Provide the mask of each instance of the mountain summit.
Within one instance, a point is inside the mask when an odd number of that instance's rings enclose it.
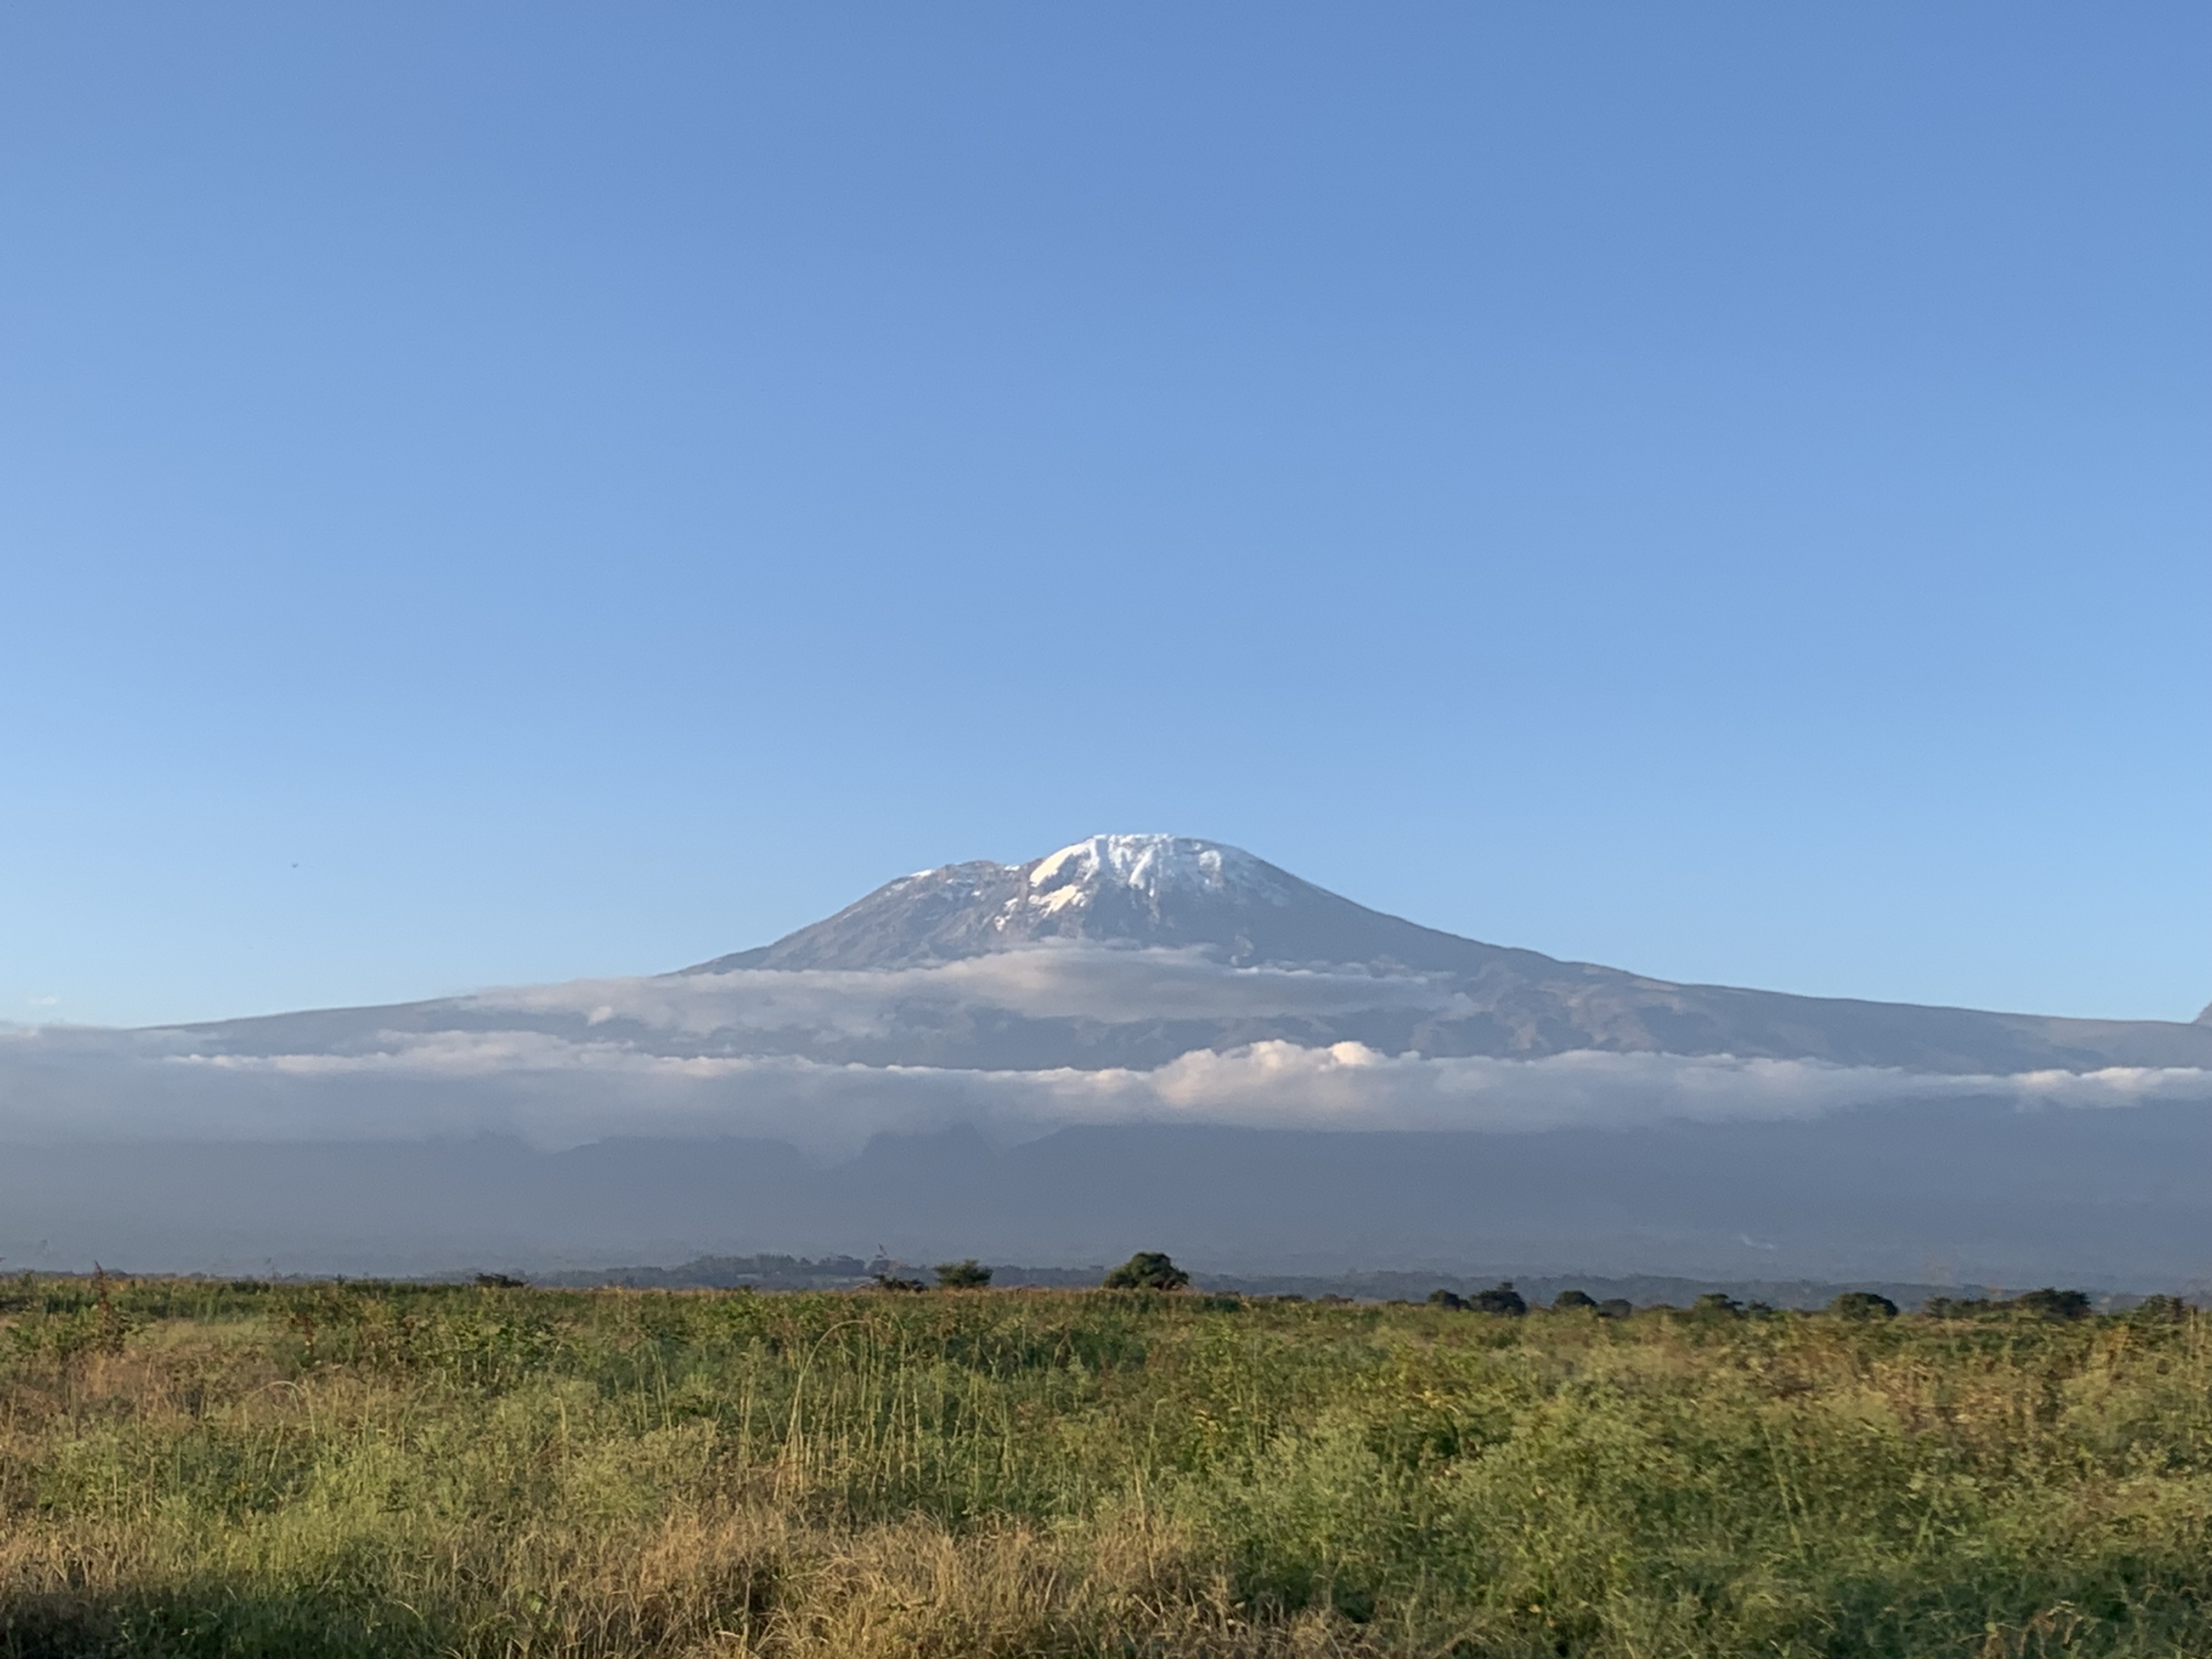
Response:
[[[714,959],[684,972],[718,973],[748,968],[866,970],[913,967],[981,956],[1047,939],[1073,939],[1140,946],[1197,946],[1231,965],[1376,964],[1439,972],[1473,972],[1504,959],[1559,969],[1550,958],[1464,939],[1367,908],[1297,878],[1239,848],[1208,841],[1160,835],[1093,836],[1025,864],[973,861],[921,872],[890,883],[835,915],[763,947]]]
[[[1449,1008],[1402,1006],[1340,1016],[1173,1019],[1127,1026],[1100,1018],[1013,1048],[1004,1022],[987,1022],[957,1047],[944,1030],[933,1031],[927,1052],[933,1063],[1067,1065],[1158,1064],[1185,1050],[1276,1039],[1317,1045],[1353,1040],[1385,1053],[1528,1057],[1582,1050],[1797,1059],[1948,1073],[2212,1065],[2212,1024],[2076,1020],[1674,983],[1620,969],[1467,939],[1368,908],[1222,842],[1158,835],[1097,835],[1026,863],[966,862],[919,872],[889,883],[833,915],[768,945],[682,969],[688,977],[752,969],[874,971],[929,968],[1052,942],[1141,951],[1148,947],[1192,949],[1228,969],[1333,968],[1391,980],[1413,976],[1449,993]]]
[[[2112,1067],[2212,1068],[2212,1023],[2081,1020],[1686,984],[1458,937],[1361,906],[1230,845],[1164,835],[1093,836],[1027,863],[965,862],[908,875],[774,943],[645,980],[528,988],[402,1006],[269,1016],[185,1029],[173,1038],[229,1065],[255,1056],[371,1053],[399,1034],[528,1033],[528,1041],[623,1042],[671,1058],[714,1061],[772,1054],[823,1064],[947,1067],[967,1071],[1146,1067],[1275,1042],[1318,1052],[1348,1043],[1382,1056],[1536,1058],[1582,1051],[1799,1060],[1950,1075],[2094,1072]]]
[[[123,1032],[64,1027],[0,1034],[0,1251],[40,1254],[49,1239],[199,1267],[313,1246],[347,1267],[360,1240],[417,1252],[408,1271],[497,1251],[725,1254],[889,1237],[896,1249],[1092,1261],[1163,1232],[1225,1254],[1505,1261],[1734,1263],[1839,1277],[1940,1258],[2022,1282],[2103,1261],[2115,1273],[2201,1275],[2211,1212],[2192,1176],[2212,1153],[2212,1022],[2100,1021],[1802,996],[1663,980],[1456,937],[1356,904],[1231,846],[1171,836],[1094,836],[1025,863],[963,862],[904,877],[775,943],[671,974],[504,988],[434,1000]]]

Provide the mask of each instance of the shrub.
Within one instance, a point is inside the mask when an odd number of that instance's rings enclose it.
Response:
[[[1468,1300],[1467,1305],[1473,1310],[1494,1315],[1518,1317],[1527,1313],[1527,1303],[1514,1288],[1510,1281],[1502,1281],[1492,1288],[1478,1292]]]
[[[1553,1311],[1593,1311],[1600,1309],[1600,1304],[1585,1291],[1578,1289],[1570,1289],[1559,1293],[1551,1305]]]
[[[991,1268],[982,1266],[973,1257],[958,1261],[937,1264],[934,1271],[939,1287],[948,1289],[968,1289],[986,1287],[992,1282],[993,1273]]]
[[[1899,1310],[1891,1299],[1876,1293],[1861,1291],[1840,1292],[1828,1305],[1826,1311],[1839,1318],[1857,1321],[1895,1318]]]
[[[1606,1298],[1599,1303],[1597,1310],[1601,1317],[1610,1319],[1623,1319],[1632,1316],[1635,1310],[1633,1305],[1628,1299],[1620,1297]]]
[[[1429,1304],[1449,1310],[1461,1310],[1467,1308],[1468,1302],[1451,1290],[1441,1287],[1431,1292],[1426,1300]]]
[[[1142,1250],[1106,1274],[1103,1286],[1111,1289],[1146,1289],[1167,1291],[1180,1291],[1189,1285],[1190,1274],[1176,1266],[1166,1253]]]
[[[1723,1292],[1706,1292],[1698,1297],[1689,1311],[1694,1316],[1709,1319],[1740,1317],[1743,1311],[1742,1305]]]
[[[2092,1310],[2089,1297],[2079,1291],[2045,1287],[2027,1292],[2011,1300],[2008,1306],[2014,1311],[2035,1316],[2060,1321],[2074,1321],[2087,1316]]]

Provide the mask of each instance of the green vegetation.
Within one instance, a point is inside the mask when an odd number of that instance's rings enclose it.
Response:
[[[939,1264],[933,1270],[939,1287],[948,1289],[978,1289],[989,1286],[994,1272],[971,1257],[960,1261]]]
[[[2021,1305],[1959,1319],[1705,1309],[1605,1318],[1590,1308],[1488,1318],[1439,1307],[1326,1304],[1132,1291],[771,1294],[22,1279],[0,1281],[0,1654],[13,1656],[1399,1656],[1664,1659],[1669,1656],[2178,1656],[2212,1651],[2212,1323],[2173,1303],[2120,1316]]]
[[[1897,1317],[1899,1311],[1895,1303],[1886,1297],[1869,1291],[1844,1291],[1830,1302],[1827,1311],[1838,1318],[1862,1321]]]
[[[1492,1287],[1464,1297],[1444,1287],[1431,1291],[1426,1300],[1431,1306],[1448,1310],[1466,1310],[1516,1318],[1528,1313],[1528,1304],[1510,1281],[1502,1281]],[[1571,1291],[1560,1297],[1558,1305],[1562,1311],[1580,1308],[1592,1308],[1597,1305],[1584,1292]]]
[[[1107,1273],[1102,1283],[1107,1289],[1146,1289],[1162,1291],[1173,1291],[1185,1289],[1190,1283],[1190,1274],[1176,1265],[1166,1254],[1144,1250],[1133,1255],[1127,1261]]]
[[[1985,1298],[1932,1298],[1924,1310],[1939,1318],[1971,1318],[2011,1315],[2070,1321],[2088,1317],[2093,1310],[2089,1297],[2082,1291],[2045,1287],[2008,1300],[1995,1301]],[[2165,1303],[2172,1298],[2154,1297],[2152,1303]]]
[[[1467,1299],[1467,1307],[1474,1311],[1511,1317],[1522,1316],[1528,1310],[1527,1304],[1509,1281],[1503,1281],[1492,1288],[1477,1292]]]

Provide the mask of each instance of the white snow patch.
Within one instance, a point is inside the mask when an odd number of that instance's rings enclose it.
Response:
[[[1156,905],[1169,895],[1239,896],[1279,905],[1290,903],[1292,894],[1263,862],[1239,849],[1196,839],[1157,835],[1097,835],[1054,852],[1030,867],[1028,904],[1052,915],[1066,907],[1087,908],[1103,891],[1125,888]]]

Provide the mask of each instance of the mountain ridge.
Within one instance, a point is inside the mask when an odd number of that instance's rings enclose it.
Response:
[[[682,1255],[888,1242],[898,1249],[1088,1261],[1149,1242],[1256,1262],[1488,1260],[1583,1267],[1907,1276],[1923,1261],[2025,1283],[2061,1270],[2212,1278],[2200,1171],[2212,1140],[2212,1024],[2080,1020],[1681,984],[1449,935],[1360,906],[1231,848],[1167,837],[1096,837],[1019,866],[971,862],[906,877],[771,945],[665,975],[508,988],[429,1001],[127,1031],[54,1026],[0,1042],[0,1253],[157,1251],[185,1266],[313,1248],[344,1270],[431,1248]]]
[[[1473,1006],[1455,1024],[1407,1020],[1392,1038],[1367,1027],[1352,1035],[1393,1051],[1528,1056],[1589,1049],[1812,1060],[1953,1073],[2092,1071],[2113,1066],[2212,1066],[2212,1017],[2193,1022],[2100,1020],[1683,983],[1462,938],[1361,906],[1231,846],[1188,837],[1097,835],[1021,865],[974,860],[904,876],[770,945],[679,969],[684,976],[767,970],[880,971],[942,964],[1054,941],[1200,949],[1233,968],[1328,964],[1446,975]]]
[[[1530,1059],[1585,1051],[1804,1060],[1957,1076],[2172,1067],[2212,1069],[2212,1023],[2097,1020],[1686,984],[1459,937],[1361,906],[1231,846],[1187,837],[1099,835],[1018,866],[975,860],[906,875],[774,943],[635,981],[580,981],[769,998],[811,974],[843,975],[832,998],[876,985],[901,988],[896,1006],[866,1030],[836,1019],[701,1034],[639,1025],[610,1003],[594,1011],[555,986],[361,1009],[316,1010],[163,1029],[235,1055],[372,1047],[397,1034],[526,1030],[564,1039],[628,1040],[670,1054],[775,1054],[830,1063],[1000,1069],[1159,1067],[1187,1053],[1281,1041],[1317,1049],[1351,1042],[1381,1054]],[[1102,996],[1095,1007],[1073,990],[1051,1011],[957,1001],[978,966],[1095,970],[1104,965],[1164,983],[1195,957],[1238,988],[1324,968],[1377,988],[1373,1005],[1323,1012],[1255,1005],[1233,1016],[1169,1004],[1138,1018]]]
[[[763,946],[718,957],[678,971],[694,975],[750,969],[882,970],[960,960],[1049,939],[1210,949],[1230,965],[1383,963],[1413,970],[1468,972],[1496,961],[1611,975],[1620,971],[1466,939],[1358,904],[1233,847],[1185,836],[1114,835],[1092,836],[1020,865],[971,860],[899,877],[830,916]]]

